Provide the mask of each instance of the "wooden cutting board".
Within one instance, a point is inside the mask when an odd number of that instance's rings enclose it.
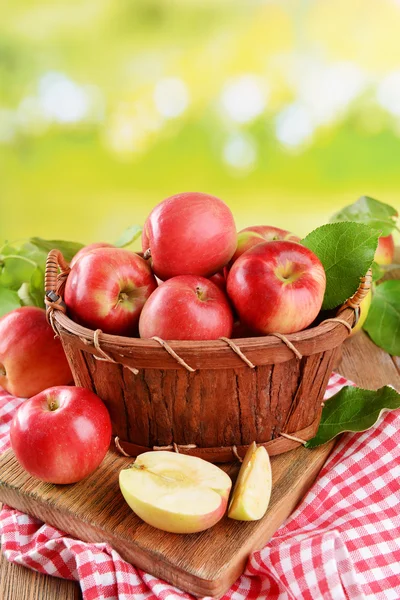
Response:
[[[18,464],[12,451],[8,451],[0,457],[0,501],[40,519],[82,540],[96,542],[107,541],[130,563],[196,596],[221,597],[242,573],[250,554],[264,545],[294,509],[314,480],[334,446],[334,441],[314,450],[300,448],[271,459],[273,476],[273,489],[270,505],[264,518],[258,522],[246,523],[234,521],[226,517],[212,528],[199,534],[177,535],[154,529],[139,519],[126,504],[119,490],[118,479],[119,471],[132,463],[134,459],[122,457],[110,451],[97,471],[83,481],[73,485],[63,486],[44,483],[29,476]],[[223,468],[235,479],[239,465],[230,465]]]

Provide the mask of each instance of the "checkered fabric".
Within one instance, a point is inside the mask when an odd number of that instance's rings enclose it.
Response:
[[[315,483],[297,509],[263,549],[250,557],[245,572],[225,595],[224,600],[254,600],[259,598],[273,600],[400,600],[400,410],[384,414],[376,426],[364,433],[343,435]],[[0,515],[2,547],[7,559],[41,572],[80,582],[84,600],[113,599],[167,600],[190,599],[189,595],[125,562],[107,543],[88,544],[75,539],[12,508],[4,507]],[[2,393],[0,397],[0,449],[8,448],[8,430],[12,417],[21,401]],[[326,397],[332,395],[349,382],[337,375],[331,375]]]

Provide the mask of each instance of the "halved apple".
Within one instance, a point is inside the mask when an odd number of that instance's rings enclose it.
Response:
[[[272,479],[271,466],[269,456],[266,450],[263,446],[258,447],[254,441],[249,447],[247,451],[241,467],[229,506],[228,513],[228,517],[236,520],[251,521],[262,519],[268,507],[270,499],[272,486]]]
[[[155,451],[141,454],[130,468],[121,471],[119,477],[120,489],[127,503],[142,520],[156,528],[173,533],[193,533],[202,531],[216,524],[225,514],[232,482],[229,476],[222,470],[216,466],[199,458],[166,451]]]

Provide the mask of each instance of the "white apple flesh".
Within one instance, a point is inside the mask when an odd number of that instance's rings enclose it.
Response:
[[[236,520],[247,521],[259,520],[264,516],[269,504],[272,487],[272,477],[271,466],[269,456],[266,450],[263,446],[258,447],[254,441],[247,451],[241,467],[231,499],[228,511],[228,517]]]
[[[165,451],[146,452],[139,456],[131,467],[120,472],[119,481],[121,491],[130,508],[144,521],[152,526],[165,531],[182,534],[195,533],[212,527],[224,516],[232,483],[230,477],[218,467],[199,458]]]

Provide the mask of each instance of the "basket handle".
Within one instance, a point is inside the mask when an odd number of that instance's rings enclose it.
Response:
[[[53,310],[60,310],[66,314],[66,306],[62,299],[62,295],[70,269],[69,265],[59,249],[52,249],[48,254],[46,261],[45,274],[45,295],[46,313],[48,321],[50,322],[50,317]]]
[[[353,296],[346,301],[341,310],[348,307],[355,309],[359,308],[362,301],[370,291],[372,284],[372,272],[370,268],[365,276],[361,278],[360,284],[357,290]]]
[[[371,289],[372,283],[372,271],[373,270],[369,269],[364,277],[361,278],[360,284],[357,290],[354,295],[345,302],[337,312],[337,318],[347,308],[352,308],[355,314],[355,319],[353,323],[352,328],[354,328],[357,323],[359,319],[359,311],[360,305],[362,301],[367,295]]]

